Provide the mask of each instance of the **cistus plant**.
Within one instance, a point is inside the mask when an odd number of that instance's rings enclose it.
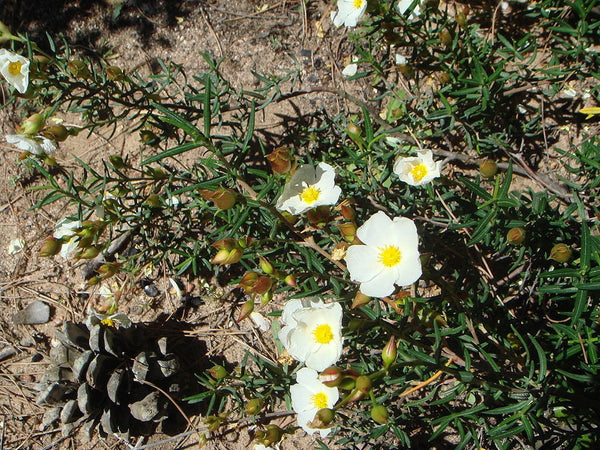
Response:
[[[568,80],[574,80],[590,101],[598,102],[597,1],[502,2],[491,9],[417,0],[396,2],[340,2],[332,22],[354,43],[358,69],[350,78],[364,83],[374,98],[359,99],[335,88],[319,88],[348,101],[349,114],[329,115],[325,110],[306,118],[302,125],[289,124],[277,143],[267,140],[257,121],[258,112],[290,97],[282,92],[296,77],[259,76],[261,84],[253,91],[234,89],[216,60],[205,54],[206,72],[188,77],[184,67],[162,64],[163,71],[150,81],[99,59],[78,58],[64,41],[46,53],[25,37],[2,31],[12,53],[40,63],[30,65],[27,105],[40,111],[45,121],[66,111],[79,112],[84,124],[61,137],[129,121],[143,142],[142,156],[108,155],[96,166],[80,160],[80,171],[61,166],[60,150],[35,151],[32,143],[20,164],[48,180],[35,189],[48,191],[34,206],[63,202],[69,214],[39,252],[44,256],[95,260],[88,277],[91,284],[136,274],[150,263],[170,276],[215,277],[243,294],[228,305],[239,322],[260,318],[272,328],[270,360],[249,352],[238,366],[198,373],[199,392],[187,401],[207,403],[206,428],[214,433],[231,423],[254,423],[257,444],[274,445],[299,428],[321,438],[320,445],[342,448],[390,447],[519,448],[538,446],[592,448],[598,444],[598,347],[600,274],[598,188],[600,168],[600,141],[590,131],[570,146],[549,135],[547,119],[595,127],[594,117],[578,116],[579,102],[562,96]],[[47,127],[22,129],[23,139],[60,141]],[[297,413],[297,427],[280,428],[275,420],[280,407]],[[20,93],[25,77],[13,66],[7,79]],[[534,164],[557,155],[553,171],[545,174]],[[78,251],[61,251],[72,244]]]

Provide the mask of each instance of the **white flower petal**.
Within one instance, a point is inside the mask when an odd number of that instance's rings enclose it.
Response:
[[[348,27],[355,27],[367,8],[367,0],[359,0],[358,3],[354,0],[338,0],[337,3],[338,10],[336,13],[332,13],[331,17],[334,24],[337,27],[344,25]]]
[[[356,74],[358,69],[358,64],[354,63],[351,63],[346,66],[342,71],[342,75],[346,77],[350,77]]]
[[[262,315],[256,311],[252,311],[254,312],[251,312],[249,317],[255,325],[260,331],[265,332],[269,331],[269,330],[271,326],[271,322]]]
[[[374,247],[380,247],[389,242],[389,237],[393,228],[391,219],[383,212],[379,211],[370,217],[362,226],[357,229],[357,237],[365,244]]]
[[[22,251],[25,247],[25,240],[21,238],[17,238],[10,241],[8,248],[8,252],[11,256],[12,255],[16,254]]]
[[[0,54],[0,73],[6,80],[10,84],[21,94],[25,93],[27,90],[29,82],[29,69],[30,63],[28,59],[20,55],[12,53],[4,49]],[[18,72],[14,74],[15,66]]]
[[[367,296],[381,298],[392,294],[394,290],[394,286],[397,276],[396,272],[391,270],[383,271],[371,280],[365,283],[361,283],[360,288],[360,292]]]
[[[440,177],[441,161],[435,162],[433,159],[433,153],[429,150],[424,151],[419,151],[417,157],[399,157],[394,165],[393,172],[399,177],[401,181],[414,186],[418,186],[426,184],[430,182],[435,178]],[[418,176],[414,174],[416,168],[420,169]]]
[[[378,262],[379,252],[376,247],[373,247],[365,245],[353,245],[348,248],[345,258],[346,264],[352,281],[365,282],[369,281],[375,277],[381,270],[381,264]]]

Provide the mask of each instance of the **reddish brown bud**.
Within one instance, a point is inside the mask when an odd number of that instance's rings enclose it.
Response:
[[[358,292],[355,296],[353,302],[351,306],[351,309],[353,309],[367,305],[372,299],[369,297],[365,295],[360,292]]]
[[[295,159],[288,147],[280,147],[275,149],[272,153],[266,155],[266,157],[274,173],[286,174],[293,170],[295,166]]]
[[[286,284],[287,285],[291,287],[295,287],[297,286],[296,282],[296,278],[294,275],[290,274],[285,277],[284,281]]]
[[[245,407],[245,411],[246,415],[252,416],[257,414],[261,412],[261,411],[264,406],[264,400],[260,398],[250,398],[246,403]]]
[[[217,380],[219,380],[223,379],[228,376],[227,370],[221,365],[215,365],[209,369],[208,370],[209,374],[214,378]]]
[[[318,206],[318,207],[310,210],[306,213],[308,221],[313,225],[319,227],[323,227],[329,222],[331,217],[330,214],[330,206]]]
[[[115,81],[119,81],[123,80],[124,76],[123,71],[119,67],[113,66],[107,66],[105,70],[107,75],[108,79]]]
[[[261,295],[265,294],[270,291],[273,284],[272,279],[266,276],[259,276],[251,290],[251,292]]]
[[[58,125],[54,125],[47,127],[42,131],[42,135],[48,138],[57,142],[62,142],[66,140],[69,135],[67,128],[63,125],[59,124]]]
[[[551,250],[549,258],[555,261],[560,263],[564,263],[568,262],[571,258],[572,254],[572,249],[564,243],[555,244]]]
[[[353,208],[350,206],[346,204],[342,204],[340,207],[341,213],[344,219],[349,220],[353,220],[355,216],[355,212]]]
[[[382,357],[384,365],[386,369],[395,362],[397,355],[397,349],[395,339],[396,338],[392,335],[389,340],[385,347],[383,348],[382,353]]]
[[[207,189],[203,189],[199,192],[203,198],[208,201],[212,201],[216,207],[222,210],[226,210],[229,209],[235,205],[237,197],[237,194],[233,190],[221,187],[213,191]]]
[[[321,372],[318,377],[320,381],[324,384],[329,387],[337,387],[341,382],[343,378],[343,373],[341,369],[336,366],[330,366]]]
[[[486,159],[481,162],[479,166],[479,170],[482,176],[488,178],[494,177],[497,174],[498,170],[497,162],[491,159]]]
[[[524,243],[526,237],[526,233],[524,229],[520,227],[516,227],[518,228],[511,228],[507,233],[507,242],[513,245],[519,245]]]
[[[356,235],[357,225],[353,222],[345,222],[337,225],[341,235],[342,235],[343,239],[350,243],[354,242]]]
[[[254,310],[254,301],[252,300],[247,300],[242,306],[240,310],[240,313],[236,321],[238,323],[250,316],[250,315]]]

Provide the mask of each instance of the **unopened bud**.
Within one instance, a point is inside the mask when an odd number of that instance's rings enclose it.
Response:
[[[42,135],[48,138],[57,142],[62,142],[66,140],[69,135],[67,128],[63,124],[58,124],[47,127],[43,130]]]
[[[34,63],[40,71],[45,71],[50,61],[50,59],[49,58],[45,56],[40,54],[37,54],[33,56],[33,61]]]
[[[43,257],[48,257],[53,256],[59,253],[61,249],[62,245],[61,241],[53,237],[50,237],[43,243],[37,255]]]
[[[238,249],[234,249],[230,251],[224,250],[220,250],[215,256],[212,261],[213,264],[224,265],[230,265],[238,262],[242,258],[243,254],[242,250]]]
[[[389,415],[387,410],[384,406],[380,405],[374,405],[371,410],[371,418],[376,422],[383,425],[388,423]]]
[[[89,69],[85,62],[80,60],[73,60],[68,63],[68,67],[72,75],[77,78],[84,79],[91,79],[91,74]]]
[[[273,290],[269,289],[268,291],[264,292],[261,296],[261,305],[265,305],[271,301],[273,296]]]
[[[518,245],[523,244],[524,240],[525,242],[526,233],[524,229],[520,227],[515,227],[517,228],[512,228],[508,230],[507,235],[507,242],[513,245]]]
[[[217,380],[221,380],[227,377],[228,375],[227,370],[221,365],[215,365],[209,369],[208,370],[209,374],[214,378]]]
[[[352,303],[351,308],[352,309],[358,308],[366,305],[373,299],[370,297],[365,295],[360,292],[358,292],[355,296]]]
[[[290,274],[285,277],[284,281],[286,284],[287,285],[291,287],[297,287],[296,278],[294,275]]]
[[[461,12],[459,12],[456,16],[456,22],[459,26],[464,28],[466,26],[467,22],[467,18],[465,14]]]
[[[271,288],[273,284],[273,280],[266,276],[259,276],[251,290],[251,292],[257,294],[262,295],[268,292]]]
[[[347,128],[347,133],[356,137],[356,136],[360,136],[362,131],[360,127],[359,127],[353,122],[349,122]]]
[[[109,262],[102,265],[97,269],[97,273],[101,275],[104,278],[109,278],[116,274],[120,269],[120,264],[116,263]]]
[[[221,187],[213,191],[206,189],[201,190],[200,193],[205,200],[213,202],[218,209],[225,210],[229,209],[235,205],[237,198],[236,192],[230,189]]]
[[[330,214],[330,206],[318,206],[318,207],[310,210],[306,213],[308,221],[313,225],[319,227],[324,227],[329,221],[331,217]]]
[[[165,171],[158,167],[152,167],[154,168],[149,168],[147,172],[149,176],[157,180],[160,180],[168,178],[168,174]]]
[[[488,178],[494,177],[497,173],[498,172],[498,168],[497,164],[494,160],[490,159],[486,159],[481,162],[479,166],[479,170],[482,176]]]
[[[214,432],[219,428],[224,421],[224,417],[214,416],[209,416],[205,418],[205,423],[207,426],[209,431]]]
[[[408,64],[398,64],[397,67],[398,72],[405,76],[406,77],[410,77],[414,74],[414,70],[412,66]]]
[[[154,146],[158,144],[159,140],[159,139],[155,133],[149,130],[141,130],[140,133],[140,138],[142,142],[143,143],[147,145]]]
[[[119,67],[113,66],[107,66],[105,70],[106,72],[107,77],[111,80],[116,81],[120,81],[124,78],[123,71]]]
[[[392,335],[382,351],[382,357],[384,365],[386,369],[395,362],[397,355],[397,349],[395,339],[396,338]]]
[[[241,279],[239,283],[239,286],[243,288],[246,293],[250,293],[252,290],[258,279],[259,275],[257,272],[247,272]]]
[[[343,372],[339,367],[335,366],[330,366],[321,372],[318,377],[319,381],[325,385],[329,387],[337,387],[342,380],[343,376]]]
[[[439,37],[439,39],[441,43],[445,46],[451,45],[452,41],[452,36],[449,30],[445,29],[444,29],[440,32]]]
[[[330,428],[330,425],[333,420],[335,416],[335,412],[329,408],[323,408],[318,410],[314,417],[314,419],[310,422],[308,424],[311,428],[320,429]]]
[[[92,259],[96,257],[100,252],[103,246],[99,245],[95,245],[86,248],[79,253],[77,257],[80,259]]]
[[[23,122],[20,126],[20,130],[23,134],[30,135],[37,135],[40,130],[44,126],[45,122],[45,117],[39,113],[35,113],[23,121]]]
[[[266,157],[270,165],[273,172],[281,174],[287,174],[294,168],[295,164],[295,159],[288,147],[279,147],[269,154]]]
[[[245,411],[246,415],[250,415],[250,416],[258,414],[262,409],[264,406],[264,400],[260,398],[250,398],[246,403],[245,407]]]
[[[551,250],[549,258],[555,261],[560,263],[564,263],[568,262],[571,258],[572,254],[572,249],[564,243],[555,244]]]
[[[236,321],[238,323],[250,316],[250,315],[254,310],[254,300],[247,300],[242,306],[240,310],[240,313]]]
[[[109,160],[115,169],[122,169],[128,167],[122,156],[114,154],[109,156]]]
[[[274,270],[274,268],[272,264],[265,258],[261,256],[259,256],[259,263],[262,271],[267,274],[273,274]]]
[[[150,194],[146,200],[146,204],[150,206],[152,208],[160,208],[162,204],[160,198],[157,194]]]
[[[262,441],[263,445],[270,446],[279,442],[283,435],[283,430],[279,427],[275,425],[268,425],[266,428],[266,432]]]
[[[342,235],[343,239],[350,243],[354,242],[356,236],[356,232],[357,228],[355,222],[344,222],[346,223],[341,223],[337,225],[341,235]]]
[[[355,216],[355,212],[353,208],[351,206],[344,204],[342,204],[340,208],[343,218],[347,220],[353,220]]]
[[[367,393],[371,390],[372,386],[372,383],[370,377],[364,375],[360,375],[356,380],[356,389],[357,389],[362,392]]]
[[[57,162],[56,159],[52,156],[46,155],[44,158],[44,160],[45,164],[49,167],[53,167],[57,166]]]

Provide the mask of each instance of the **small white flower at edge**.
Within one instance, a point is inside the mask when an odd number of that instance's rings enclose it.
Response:
[[[407,11],[412,4],[414,0],[399,0],[396,7],[399,13],[402,15]],[[409,15],[409,20],[415,20],[420,14],[420,0],[415,6],[410,16]]]
[[[302,165],[294,174],[290,180],[285,186],[282,194],[276,202],[276,209],[280,211],[286,211],[294,215],[298,215],[318,206],[329,205],[334,205],[341,194],[341,188],[335,185],[335,171],[333,167],[328,164],[321,162],[315,167],[311,165]]]
[[[351,279],[360,283],[360,292],[371,297],[384,297],[393,293],[395,285],[404,286],[409,285],[418,280],[422,273],[420,257],[418,250],[418,235],[414,222],[407,218],[397,217],[392,220],[384,213],[380,211],[369,218],[362,226],[357,229],[356,235],[364,245],[353,245],[348,248],[345,259]]]
[[[419,186],[427,183],[440,176],[442,161],[433,161],[433,153],[429,150],[417,152],[417,157],[399,157],[394,165],[393,172],[398,175],[401,181],[413,186]]]
[[[10,85],[11,84],[18,92],[22,94],[26,92],[29,84],[29,71],[30,61],[25,57],[10,52],[5,49],[0,49],[0,72]]]
[[[78,248],[78,240],[79,238],[76,233],[76,230],[82,226],[81,221],[72,221],[68,219],[64,219],[56,225],[56,228],[52,236],[57,239],[61,239],[63,243],[61,247],[60,254],[64,259],[68,259],[72,253]]]
[[[318,380],[318,375],[316,371],[305,367],[299,370],[296,375],[297,383],[290,387],[290,392],[293,410],[298,414],[297,419],[298,423],[308,434],[312,435],[317,430],[323,439],[330,433],[331,429],[315,429],[310,427],[309,423],[313,421],[317,412],[323,408],[332,408],[339,399],[339,394],[337,388],[328,387]]]
[[[326,304],[319,300],[315,301],[310,299],[294,299],[288,301],[284,307],[281,319],[284,326],[279,332],[278,337],[290,355],[296,360],[303,363],[308,367],[315,370],[321,371],[337,362],[341,356],[343,344],[343,339],[341,334],[342,316],[342,309],[339,303],[332,303]]]
[[[331,18],[335,26],[338,27],[344,25],[348,27],[355,27],[367,8],[367,0],[338,0],[337,2],[338,12],[331,12]]]
[[[56,150],[57,146],[55,142],[47,138],[40,136],[34,137],[30,137],[23,135],[15,134],[17,135],[6,135],[6,141],[9,143],[14,145],[21,150],[29,152],[36,155],[40,155],[44,153],[51,153]]]
[[[12,255],[16,254],[22,251],[25,247],[25,240],[21,238],[17,238],[10,241],[8,248],[8,252],[11,256]]]
[[[356,74],[358,69],[358,64],[354,63],[349,63],[342,71],[342,75],[346,77],[350,77]]]

